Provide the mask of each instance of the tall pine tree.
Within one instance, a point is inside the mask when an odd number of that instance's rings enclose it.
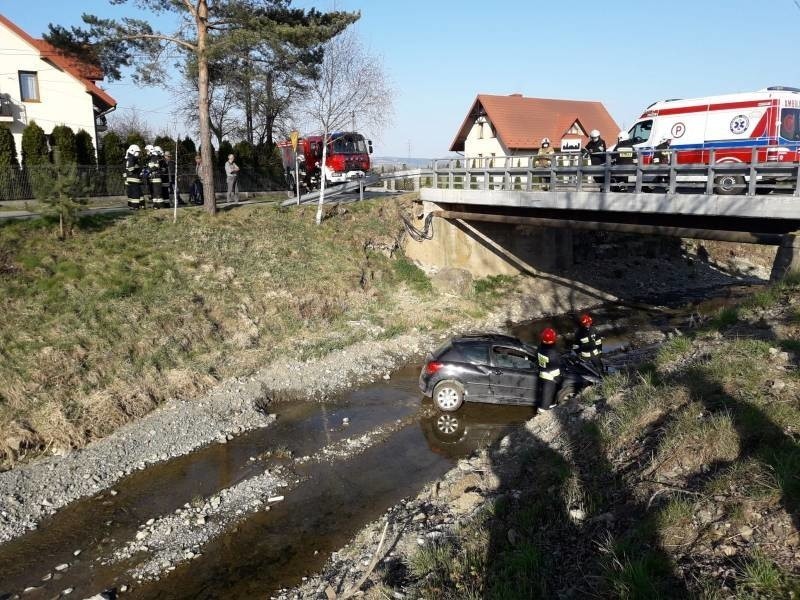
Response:
[[[298,18],[310,20],[322,43],[339,33],[359,18],[361,14],[335,11],[328,13],[290,9],[288,0],[109,0],[113,4],[131,4],[158,17],[171,17],[180,24],[174,32],[156,31],[151,24],[153,20],[126,18],[120,21],[89,15],[82,16],[89,30],[57,28],[51,25],[47,40],[68,51],[103,65],[107,73],[117,75],[121,66],[134,64],[138,67],[137,80],[149,83],[161,81],[165,78],[164,49],[169,46],[182,52],[196,62],[198,87],[198,114],[206,209],[212,214],[216,213],[213,160],[209,119],[209,64],[215,60],[252,46],[262,40],[269,39],[291,43],[297,33]],[[86,42],[92,42],[91,51],[81,51]]]

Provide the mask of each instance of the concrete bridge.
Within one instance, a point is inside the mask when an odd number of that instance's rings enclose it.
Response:
[[[772,274],[775,279],[800,268],[800,210],[799,165],[790,163],[735,163],[713,164],[713,150],[710,157],[711,165],[681,164],[677,153],[672,153],[666,164],[613,165],[610,153],[605,165],[584,165],[576,155],[563,155],[469,159],[436,160],[431,171],[421,173],[420,192],[425,214],[434,215],[434,239],[410,250],[416,259],[439,266],[463,266],[477,275],[557,268],[571,261],[572,231],[596,230],[779,246]],[[518,236],[514,226],[537,230],[537,235]]]

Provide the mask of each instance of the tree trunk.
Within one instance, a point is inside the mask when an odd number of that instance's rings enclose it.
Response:
[[[249,143],[253,146],[254,140],[253,113],[252,90],[252,80],[250,75],[251,69],[250,63],[248,60],[244,84],[245,90],[245,104],[246,138]]]
[[[327,156],[327,135],[328,133],[327,128],[323,132],[323,139],[322,137],[323,146],[322,159],[320,167],[320,190],[318,206],[316,217],[316,224],[320,226],[322,219],[322,214],[326,184],[326,179],[325,168]]]
[[[208,9],[207,0],[200,0],[198,4],[197,17],[196,21],[198,34],[197,49],[199,96],[199,122],[201,150],[201,161],[203,173],[204,205],[206,211],[213,215],[216,214],[216,201],[214,185],[214,178],[209,111],[209,86],[208,59],[206,52],[208,31],[207,27],[208,19]]]

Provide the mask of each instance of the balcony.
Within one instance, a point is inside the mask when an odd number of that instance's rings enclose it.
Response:
[[[9,95],[5,94],[0,94],[0,123],[5,122],[9,123],[14,121],[14,115],[13,104]]]

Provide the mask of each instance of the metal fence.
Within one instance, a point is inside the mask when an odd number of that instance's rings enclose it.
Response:
[[[429,187],[441,189],[524,191],[577,191],[716,194],[744,194],[751,195],[773,193],[800,197],[800,164],[781,162],[759,162],[755,147],[748,162],[717,162],[715,149],[706,151],[703,163],[682,162],[682,152],[673,150],[641,152],[633,163],[618,152],[606,152],[602,164],[591,164],[588,158],[575,153],[558,153],[547,155],[440,159],[433,162],[432,182]],[[653,162],[654,154],[662,156],[658,162]]]
[[[81,187],[87,197],[125,196],[124,167],[90,166],[76,166],[76,175],[81,182]],[[52,174],[53,166],[31,167],[24,169],[0,168],[0,201],[35,199],[37,182]],[[285,181],[243,170],[239,172],[238,182],[239,192],[260,192],[286,189]],[[177,178],[178,192],[186,195],[196,178],[194,167],[179,170]],[[222,192],[226,191],[226,177],[224,171],[215,173],[215,192]]]

